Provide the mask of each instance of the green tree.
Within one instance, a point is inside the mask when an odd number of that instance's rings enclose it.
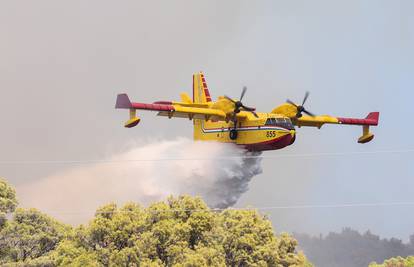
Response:
[[[0,178],[0,229],[5,226],[6,220],[6,214],[14,211],[18,203],[16,198],[16,194],[14,188],[11,187],[5,180]]]
[[[40,257],[55,249],[57,245],[67,234],[70,228],[60,223],[35,209],[17,209],[14,214],[12,220],[6,224],[0,232],[0,263],[11,262],[22,262]]]

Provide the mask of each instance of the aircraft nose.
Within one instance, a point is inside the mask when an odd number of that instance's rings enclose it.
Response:
[[[295,141],[296,139],[295,130],[290,130],[291,139],[290,144],[291,146]]]

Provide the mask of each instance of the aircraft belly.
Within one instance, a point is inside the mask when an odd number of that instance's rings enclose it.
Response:
[[[237,144],[241,144],[245,145],[259,143],[273,140],[287,134],[290,134],[290,131],[272,128],[262,128],[260,129],[254,129],[238,130],[238,133]]]

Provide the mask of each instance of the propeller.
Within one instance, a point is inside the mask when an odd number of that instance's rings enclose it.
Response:
[[[286,102],[296,107],[297,111],[296,116],[296,118],[298,118],[302,117],[302,113],[304,113],[310,116],[314,117],[315,115],[307,110],[305,109],[304,105],[307,100],[309,96],[309,92],[306,92],[303,100],[301,105],[297,105],[293,102],[291,100],[287,99]]]
[[[229,97],[225,95],[224,97],[228,100],[234,103],[235,107],[233,113],[233,121],[235,121],[236,115],[238,113],[242,110],[250,112],[257,118],[259,117],[255,111],[256,110],[255,108],[246,106],[241,102],[247,90],[247,88],[248,87],[244,86],[241,93],[240,99],[237,101],[236,101]]]

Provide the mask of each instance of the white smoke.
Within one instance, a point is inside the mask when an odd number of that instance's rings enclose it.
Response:
[[[136,145],[124,152],[114,155],[103,162],[74,167],[32,183],[16,188],[23,206],[39,208],[68,223],[78,223],[90,218],[98,206],[111,202],[122,203],[130,201],[134,201],[145,205],[152,201],[161,200],[170,195],[188,194],[202,197],[210,207],[226,208],[235,204],[242,194],[248,190],[248,185],[252,177],[262,172],[260,157],[251,157],[252,153],[246,151],[232,144],[226,144],[214,142],[197,142],[187,139],[179,139],[172,141],[162,141],[149,143],[141,146]]]

